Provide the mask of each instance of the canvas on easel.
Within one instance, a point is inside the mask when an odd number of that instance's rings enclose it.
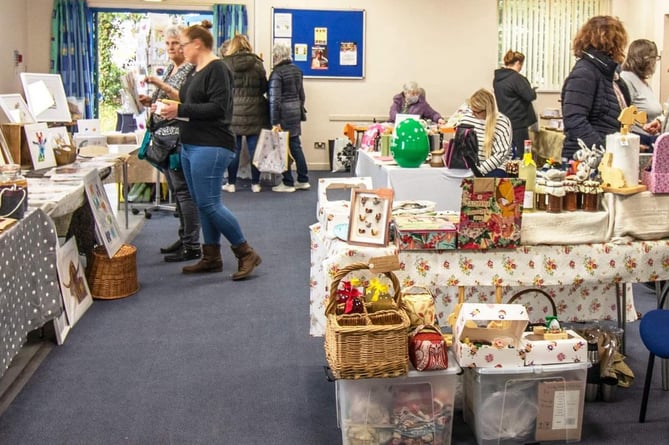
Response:
[[[111,258],[116,254],[123,244],[119,226],[105,189],[100,179],[97,169],[94,169],[84,177],[84,184],[86,195],[93,213],[94,218],[98,235],[107,252],[108,257]]]
[[[70,330],[83,315],[93,302],[92,296],[85,276],[84,269],[81,264],[75,237],[71,237],[63,246],[59,246],[56,251],[57,257],[57,268],[64,312],[54,321],[54,325],[58,344],[62,344]]]

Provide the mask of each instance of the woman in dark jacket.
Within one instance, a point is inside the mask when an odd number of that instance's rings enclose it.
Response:
[[[625,49],[627,45],[627,34],[622,24],[618,19],[608,16],[597,16],[590,19],[578,32],[573,43],[574,55],[578,58],[563,86],[561,95],[565,137],[562,156],[571,159],[579,148],[578,139],[582,140],[587,147],[597,146],[606,147],[606,135],[615,133],[620,127],[618,120],[621,111],[630,101],[628,91],[623,81],[619,79],[617,71],[619,64],[623,62]]]
[[[246,137],[247,145],[250,159],[253,159],[261,128],[269,128],[269,112],[267,99],[265,98],[268,88],[266,73],[261,59],[252,52],[252,48],[246,36],[239,34],[232,38],[229,44],[223,61],[227,64],[233,74],[234,87],[233,92],[233,105],[232,128],[236,136],[236,155],[228,167],[228,175],[227,184],[221,188],[228,192],[235,192],[236,188],[235,184],[239,165],[239,156],[242,146],[242,137]],[[251,162],[251,174],[252,192],[261,192],[260,179],[260,172]]]
[[[301,121],[303,120],[305,97],[303,86],[303,75],[300,69],[291,62],[290,47],[280,44],[273,48],[273,58],[274,68],[269,79],[269,91],[270,119],[271,125],[289,133],[289,141],[291,159],[295,161],[297,173],[297,182],[295,182],[291,171],[292,162],[289,158],[288,168],[283,174],[283,182],[271,189],[276,192],[293,192],[297,189],[304,190],[311,188],[308,179],[308,169],[301,145]]]
[[[532,103],[536,98],[536,93],[526,78],[520,74],[525,58],[524,54],[509,49],[504,57],[504,67],[495,70],[493,85],[495,97],[499,111],[508,117],[511,122],[513,130],[513,142],[517,158],[522,156],[525,140],[530,138],[528,128],[538,122]]]

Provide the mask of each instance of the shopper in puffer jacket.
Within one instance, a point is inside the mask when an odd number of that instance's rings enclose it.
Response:
[[[252,52],[252,47],[246,36],[238,34],[229,41],[227,50],[223,60],[232,71],[234,84],[233,100],[232,128],[236,136],[236,155],[227,170],[228,175],[227,184],[221,188],[226,192],[236,192],[236,182],[243,137],[246,137],[247,144],[250,160],[253,158],[261,129],[269,127],[269,111],[268,102],[265,96],[268,90],[268,85],[266,73],[262,60]],[[251,162],[251,187],[253,192],[261,192],[260,173]]]
[[[297,189],[304,190],[311,188],[308,179],[308,170],[301,144],[301,121],[306,120],[305,107],[305,95],[303,85],[303,75],[300,69],[293,64],[290,53],[290,47],[279,43],[273,50],[273,57],[274,69],[270,75],[269,84],[270,124],[274,126],[289,132],[289,144],[291,159],[289,159],[288,168],[283,174],[282,184],[275,186],[272,190],[278,192],[293,192]],[[297,182],[295,182],[291,169],[292,160],[295,161],[297,173]]]
[[[563,158],[572,159],[575,152],[579,149],[578,139],[582,140],[589,148],[594,145],[606,147],[605,136],[619,131],[620,125],[617,119],[622,109],[630,103],[629,93],[625,84],[619,77],[617,72],[619,64],[623,62],[625,49],[627,45],[627,34],[622,24],[618,19],[608,16],[597,16],[590,19],[578,32],[573,43],[574,54],[578,59],[564,83],[561,95],[565,137],[562,154]]]

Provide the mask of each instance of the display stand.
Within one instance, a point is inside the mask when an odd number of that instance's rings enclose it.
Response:
[[[150,219],[152,216],[152,211],[169,211],[174,212],[175,216],[178,216],[177,213],[176,205],[172,204],[161,204],[161,190],[162,186],[161,179],[161,172],[157,169],[155,169],[155,190],[153,202],[154,203],[142,206],[142,210],[144,211],[144,215],[146,219]],[[141,210],[133,206],[130,211],[136,216]],[[168,186],[168,202],[172,203],[171,191]]]

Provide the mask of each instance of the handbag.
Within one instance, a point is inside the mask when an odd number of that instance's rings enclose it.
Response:
[[[301,108],[301,121],[303,122],[307,121],[307,111],[305,107],[303,105]]]
[[[147,161],[159,169],[165,169],[170,167],[169,158],[171,154],[177,153],[180,143],[180,139],[179,134],[170,134],[164,135],[154,133],[160,128],[174,123],[174,120],[164,120],[154,125],[151,120],[147,125],[147,131],[145,132],[143,141],[138,152],[138,158]]]
[[[4,187],[6,188],[0,188],[0,218],[22,219],[24,215],[25,209],[24,203],[27,193],[27,189],[23,187],[11,188]]]
[[[266,129],[262,129],[259,135],[253,159],[253,165],[261,172],[280,174],[288,169],[289,143],[289,132],[285,131],[277,131]]]
[[[448,368],[448,353],[446,343],[439,328],[433,325],[419,325],[409,336],[409,344],[408,346],[409,358],[415,369],[419,371],[430,370],[439,370]]]

